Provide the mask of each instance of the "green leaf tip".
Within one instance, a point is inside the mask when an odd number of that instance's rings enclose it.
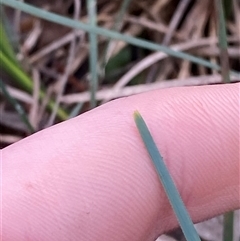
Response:
[[[187,241],[201,241],[193,225],[192,221],[184,204],[177,189],[173,180],[166,166],[154,140],[144,120],[139,112],[135,110],[134,115],[135,123],[140,134],[144,144],[146,148],[158,174],[160,180],[168,198],[171,205],[174,211]]]

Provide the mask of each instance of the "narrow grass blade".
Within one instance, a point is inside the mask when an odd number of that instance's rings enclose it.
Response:
[[[132,0],[123,0],[121,5],[120,10],[117,16],[117,18],[114,24],[113,29],[113,30],[118,31],[120,30],[122,26],[122,22],[124,15],[126,12],[129,5],[131,1]],[[110,57],[112,53],[113,46],[114,44],[112,40],[110,39],[104,52],[105,52],[104,55],[102,63],[102,67],[100,67],[104,70]],[[104,72],[106,71],[101,71]]]
[[[87,32],[89,32],[104,36],[110,38],[121,40],[134,45],[151,50],[156,51],[161,51],[171,56],[187,60],[194,63],[216,70],[220,70],[219,65],[210,62],[204,59],[196,57],[186,53],[178,51],[175,51],[170,48],[151,42],[141,39],[136,38],[116,32],[96,26],[92,26],[88,24],[85,24],[79,21],[75,21],[71,19],[40,9],[16,0],[1,0],[2,4],[18,9],[22,11],[38,17],[43,19],[63,25],[72,28],[81,29]],[[233,72],[231,73],[234,75],[240,76],[239,73]]]
[[[90,41],[90,78],[91,98],[91,108],[92,108],[96,107],[97,103],[96,98],[96,94],[98,86],[98,81],[97,62],[98,50],[97,37],[96,33],[92,32],[89,33]],[[89,25],[93,28],[95,27],[96,23],[96,18],[97,20],[96,14],[97,16],[96,9],[96,0],[88,0],[87,3],[88,11]]]
[[[232,211],[233,212],[229,212],[225,214],[224,215],[224,226],[223,237],[223,241],[233,241],[234,239],[233,240],[234,222],[234,212]]]
[[[0,60],[1,68],[2,68],[12,76],[19,86],[20,86],[25,90],[29,92],[31,92],[33,88],[33,84],[31,80],[26,74],[25,72],[20,69],[18,65],[15,64],[15,62],[13,62],[3,53],[1,49],[0,50]]]
[[[230,83],[230,70],[229,63],[228,46],[227,39],[226,26],[224,13],[222,0],[215,0],[215,5],[217,16],[219,40],[220,54],[221,69],[223,80],[223,82],[228,83]]]
[[[7,100],[12,104],[22,120],[23,121],[30,132],[30,133],[34,133],[35,131],[28,119],[27,115],[22,107],[18,102],[18,101],[11,96],[6,87],[2,79],[0,79],[0,89]]]
[[[23,71],[17,59],[16,59],[14,51],[12,46],[10,42],[6,31],[5,30],[4,22],[0,17],[1,22],[0,23],[0,31],[1,35],[0,40],[0,68],[8,73],[13,79],[17,84],[19,86],[23,89],[30,93],[32,93],[33,87],[33,82],[31,78]],[[59,108],[57,112],[57,114],[60,119],[65,120],[68,118],[68,114],[61,108]],[[54,107],[55,103],[51,100],[48,104],[48,107],[51,111]],[[42,100],[45,96],[45,92],[42,90],[40,93],[40,97]],[[1,10],[0,12],[3,13]]]
[[[76,104],[71,111],[69,115],[69,119],[76,117],[80,112],[83,107],[83,102]]]
[[[224,15],[226,19],[230,18],[232,13],[233,13],[233,1],[236,1],[234,0],[223,0],[223,5]]]
[[[0,50],[0,67],[8,73],[21,88],[30,93],[32,92],[33,88],[33,83],[30,77],[17,65],[13,62],[3,53],[1,49]],[[61,108],[59,108],[57,112],[58,117],[62,119],[62,120],[66,120],[68,118],[68,114]],[[48,103],[48,107],[51,111],[54,108],[55,104],[51,99],[50,102]],[[45,93],[46,92],[42,91],[40,93],[40,97],[42,100],[45,96]]]
[[[0,20],[1,20],[0,25],[0,35],[1,33],[0,42],[0,48],[3,52],[10,60],[16,64],[17,64],[17,60],[16,59],[15,54],[9,41],[7,34],[3,25],[3,23],[1,19]]]
[[[219,44],[220,50],[220,56],[221,70],[222,78],[223,82],[228,83],[230,82],[230,71],[229,62],[228,47],[227,38],[226,27],[226,23],[225,21],[226,17],[224,13],[223,3],[222,0],[215,0],[215,4],[217,20],[218,24]],[[233,212],[229,212],[229,213],[224,214],[224,221],[223,240],[226,241],[233,241],[233,232],[234,220],[234,216]],[[232,1],[228,1],[229,6],[231,4],[230,2]],[[225,1],[225,7],[227,6]]]
[[[151,158],[160,178],[162,184],[164,188],[169,200],[178,220],[187,241],[201,241],[195,229],[191,219],[185,206],[175,185],[173,180],[170,175],[164,162],[150,133],[146,124],[139,112],[135,110],[134,117],[136,125],[148,152]]]

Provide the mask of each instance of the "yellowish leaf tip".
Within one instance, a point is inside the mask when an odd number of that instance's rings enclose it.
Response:
[[[140,118],[141,118],[141,116],[138,110],[135,110],[134,113],[134,119],[136,120]]]

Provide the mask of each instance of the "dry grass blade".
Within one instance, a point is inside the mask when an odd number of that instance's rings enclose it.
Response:
[[[212,84],[219,84],[223,83],[222,80],[221,75],[208,75],[204,76],[192,77],[186,79],[178,80],[180,79],[164,80],[160,80],[153,83],[145,84],[141,84],[134,86],[126,86],[122,88],[115,91],[110,87],[100,90],[96,93],[96,100],[100,101],[107,99],[114,99],[127,96],[138,94],[149,91],[160,89],[187,86],[198,86]],[[88,102],[90,99],[89,94],[86,90],[86,92],[64,95],[60,101],[66,104],[72,104],[80,102]],[[237,77],[232,77],[230,82],[236,82],[240,81]]]
[[[58,92],[54,108],[46,126],[50,126],[54,124],[54,121],[56,117],[60,102],[61,96],[62,96],[65,89],[66,84],[69,77],[72,66],[75,56],[76,48],[76,44],[77,30],[74,30],[73,35],[74,35],[72,40],[71,41],[70,45],[69,54],[67,61],[67,65],[66,65],[64,73],[61,78],[60,81],[59,91]],[[80,2],[78,0],[74,0],[75,10],[74,15],[74,19],[76,20],[78,19],[80,14],[81,8]]]

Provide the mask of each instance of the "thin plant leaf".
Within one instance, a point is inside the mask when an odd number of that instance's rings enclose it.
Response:
[[[71,111],[69,115],[69,119],[76,117],[80,112],[83,107],[83,102],[76,104]]]
[[[235,0],[223,0],[223,5],[224,15],[226,20],[230,18],[232,13],[233,13],[233,1]]]
[[[159,176],[161,182],[163,186],[171,205],[175,213],[184,234],[187,241],[201,241],[195,229],[191,219],[185,206],[176,187],[172,178],[162,158],[147,126],[144,120],[138,111],[134,111],[134,117],[136,125],[144,143],[147,150],[151,158]]]
[[[0,23],[0,31],[1,35],[0,42],[0,67],[4,70],[11,76],[12,76],[15,82],[22,88],[28,92],[31,93],[33,89],[33,82],[31,78],[23,71],[16,58],[15,55],[14,51],[11,45],[8,37],[3,24],[3,19]],[[61,120],[66,120],[68,116],[66,112],[61,108],[59,108],[57,112],[59,118],[63,119]],[[54,107],[54,102],[51,100],[48,104],[48,108],[51,109]],[[40,91],[40,98],[44,98],[46,96],[45,95],[44,91]]]
[[[126,12],[129,5],[131,1],[132,0],[123,0],[121,5],[120,10],[118,14],[115,22],[113,28],[113,30],[118,31],[121,29],[124,15]],[[101,72],[105,72],[105,68],[110,57],[112,53],[113,48],[115,43],[110,39],[107,44],[107,46],[104,52],[105,52],[104,55],[102,63],[102,67],[101,67],[103,71]]]
[[[0,48],[2,52],[3,50],[3,52],[8,58],[9,59],[16,64],[17,64],[17,62],[14,51],[13,50],[9,40],[7,34],[3,25],[3,21],[1,21],[0,24],[0,35],[1,33],[0,42]]]
[[[30,133],[34,133],[35,131],[28,118],[26,113],[23,108],[17,100],[11,96],[6,87],[2,79],[0,79],[0,89],[7,100],[12,104],[22,120],[23,121],[30,132]]]
[[[30,93],[32,93],[33,87],[33,83],[30,77],[17,65],[9,59],[8,58],[2,51],[0,48],[0,67],[6,71],[15,81],[20,87]],[[62,120],[66,120],[68,118],[68,114],[61,108],[59,108],[57,112],[58,117],[62,119]],[[48,104],[48,108],[52,110],[53,109],[55,105],[53,101],[51,99]],[[40,91],[40,97],[42,100],[45,96],[45,93],[42,89],[42,91]]]
[[[33,88],[33,84],[31,80],[22,69],[20,69],[18,65],[15,64],[15,62],[13,62],[3,53],[1,49],[0,50],[0,60],[1,68],[2,68],[13,77],[17,84],[22,87],[22,88],[28,92],[31,92]]]
[[[232,211],[233,212],[229,212],[225,214],[224,215],[224,223],[223,227],[224,225],[223,232],[223,241],[233,241],[234,239],[233,240],[234,228],[233,230],[234,224],[234,212]]]
[[[131,44],[151,50],[156,51],[161,51],[171,56],[187,60],[194,63],[207,67],[211,69],[220,70],[219,65],[210,62],[204,59],[196,57],[186,53],[179,51],[172,50],[172,49],[158,44],[126,35],[96,26],[91,26],[87,24],[64,17],[57,14],[51,13],[45,10],[40,9],[24,3],[20,1],[12,0],[1,0],[2,4],[18,9],[22,11],[38,17],[43,19],[63,25],[72,28],[81,29],[85,31],[101,35],[110,38],[121,40]],[[231,74],[238,76],[240,76],[238,73],[231,71]]]
[[[228,83],[230,82],[230,71],[229,62],[228,47],[227,38],[225,16],[224,11],[223,4],[222,0],[215,0],[215,6],[217,18],[218,26],[219,41],[220,53],[220,58],[222,77],[223,82]],[[223,240],[226,241],[233,241],[233,237],[234,215],[233,212],[231,212],[224,214],[224,221],[223,236]],[[232,1],[227,1],[230,2]]]
[[[222,0],[215,0],[215,5],[217,16],[219,40],[220,54],[221,70],[222,74],[223,82],[228,83],[230,83],[230,70],[229,63],[228,46],[227,39],[226,26],[224,13]]]
[[[96,94],[98,87],[98,82],[97,63],[98,49],[97,38],[97,34],[93,32],[89,32],[90,42],[90,81],[91,101],[91,108],[92,108],[96,107],[97,103],[96,98]],[[96,0],[88,0],[87,3],[88,11],[89,25],[93,28],[95,27],[96,23],[96,18],[97,20],[96,14],[97,16],[96,9]]]

